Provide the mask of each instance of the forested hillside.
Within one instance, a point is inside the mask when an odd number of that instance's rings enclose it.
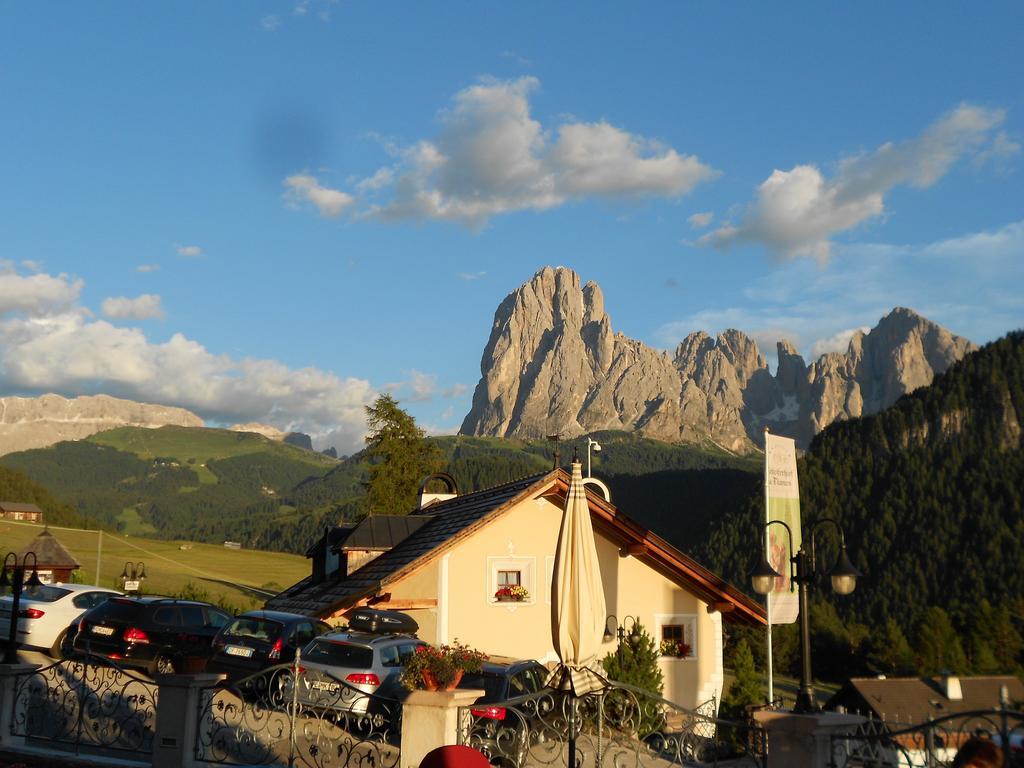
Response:
[[[79,527],[83,522],[70,506],[55,499],[49,491],[19,472],[0,466],[0,500],[18,503],[29,503],[34,504],[44,511],[44,522],[51,524]]]
[[[1024,615],[1024,460],[1021,426],[1024,415],[1024,333],[1016,332],[968,356],[932,384],[900,399],[893,407],[873,417],[835,423],[819,435],[798,465],[804,526],[824,517],[834,518],[844,527],[851,559],[865,575],[850,598],[827,597],[836,611],[825,605],[819,611],[819,629],[832,637],[837,652],[825,655],[831,663],[886,673],[908,667],[932,671],[942,668],[982,671],[1009,670],[1021,665],[1021,626]],[[746,573],[753,567],[763,507],[757,492],[719,521],[710,537],[694,549],[699,559],[746,587]],[[834,542],[833,534],[823,526],[818,540]]]

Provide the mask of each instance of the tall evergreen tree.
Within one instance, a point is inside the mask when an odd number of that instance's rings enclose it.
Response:
[[[733,669],[734,679],[722,700],[722,712],[724,717],[732,719],[741,720],[746,718],[746,708],[751,705],[763,703],[766,698],[761,679],[755,668],[753,656],[750,648],[745,639],[741,639],[737,644],[733,657]]]
[[[441,470],[442,458],[439,448],[425,439],[425,433],[417,426],[413,417],[399,407],[398,402],[389,395],[385,394],[378,397],[372,406],[366,406],[370,434],[366,437],[369,480],[367,484],[367,507],[370,514],[389,515],[407,514],[415,508],[419,486],[425,476]]]

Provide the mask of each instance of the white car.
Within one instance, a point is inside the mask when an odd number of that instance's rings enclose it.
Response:
[[[111,597],[121,595],[117,591],[89,585],[59,583],[25,588],[20,596],[17,640],[22,647],[43,651],[55,658],[61,658],[60,648],[67,628],[86,611]],[[0,598],[0,644],[6,644],[9,636],[13,598],[8,587]]]

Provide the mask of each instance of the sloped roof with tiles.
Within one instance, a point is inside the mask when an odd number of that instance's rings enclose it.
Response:
[[[332,615],[380,593],[387,587],[439,557],[477,530],[527,498],[549,495],[565,498],[570,478],[564,470],[558,469],[436,503],[410,515],[410,522],[424,520],[423,524],[389,550],[346,577],[339,573],[318,584],[309,576],[268,601],[267,608],[320,616]],[[722,612],[728,622],[746,624],[765,624],[765,614],[759,604],[654,534],[628,518],[621,511],[588,490],[587,494],[595,529],[628,547],[631,554]]]
[[[959,712],[996,709],[1000,704],[1001,690],[1004,686],[1010,702],[1024,701],[1024,682],[1013,676],[965,676],[952,679],[958,683],[959,697],[946,695],[952,692],[944,677],[884,678],[852,678],[827,704],[830,709],[840,705],[848,711],[877,717],[891,726],[899,724],[910,725],[924,722],[929,718],[936,719]]]

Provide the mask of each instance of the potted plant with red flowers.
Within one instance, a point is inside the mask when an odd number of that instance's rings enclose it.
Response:
[[[420,646],[415,653],[406,663],[400,678],[402,685],[411,690],[452,690],[457,686],[465,672],[477,672],[481,670],[483,662],[487,658],[486,654],[459,643],[457,638],[453,644],[446,644],[439,647],[429,646]]]
[[[494,596],[497,601],[502,602],[520,602],[528,599],[529,595],[528,590],[524,587],[520,585],[501,586],[496,592]]]
[[[684,642],[672,640],[663,640],[659,645],[659,651],[662,656],[681,658],[690,657],[692,649],[690,645]]]

